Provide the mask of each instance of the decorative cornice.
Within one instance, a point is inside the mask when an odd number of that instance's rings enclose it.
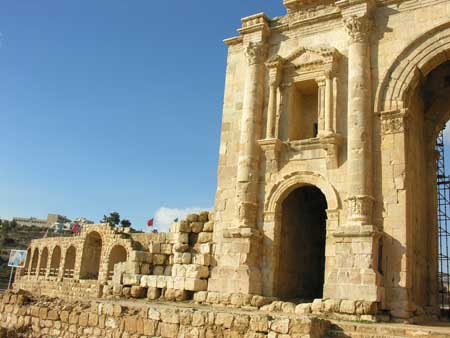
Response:
[[[246,17],[241,19],[242,24],[242,28],[238,29],[238,32],[242,35],[260,31],[267,33],[270,31],[270,21],[268,17],[263,13],[259,13],[254,15]]]
[[[373,20],[366,15],[360,16],[352,15],[344,20],[344,25],[347,32],[349,36],[351,43],[360,42],[364,42],[368,41],[373,25]]]

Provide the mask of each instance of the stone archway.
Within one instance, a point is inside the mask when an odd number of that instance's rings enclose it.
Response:
[[[61,248],[58,246],[56,246],[53,250],[51,258],[50,268],[49,275],[55,277],[59,275],[60,266],[61,260]]]
[[[100,234],[95,231],[91,231],[86,237],[84,243],[81,261],[80,274],[80,279],[89,279],[91,280],[99,278],[100,269],[100,265],[102,250],[102,238]]]
[[[46,246],[43,250],[40,258],[39,269],[38,275],[41,276],[45,276],[47,272],[47,267],[48,261],[49,251],[47,247]]]
[[[340,207],[340,201],[334,187],[319,173],[303,171],[301,172],[294,172],[281,178],[270,190],[265,204],[264,221],[264,238],[263,285],[263,294],[267,296],[279,296],[283,298],[301,298],[305,299],[313,297],[320,298],[323,291],[324,279],[326,269],[326,260],[324,250],[326,243],[325,239],[326,229],[326,213],[337,213]],[[320,211],[311,213],[313,217],[309,223],[315,225],[318,232],[313,234],[312,242],[322,243],[318,246],[319,252],[317,263],[320,267],[316,269],[306,265],[292,271],[294,275],[298,276],[310,268],[311,280],[315,280],[316,287],[301,290],[300,284],[306,279],[299,280],[296,276],[299,283],[291,286],[291,290],[281,287],[283,277],[287,272],[288,267],[279,262],[286,256],[299,256],[294,246],[290,246],[283,251],[284,238],[289,235],[289,229],[293,227],[285,224],[290,222],[282,217],[289,208],[285,203],[298,204],[305,193],[311,194],[319,204],[323,203],[319,207]],[[309,226],[301,223],[302,214],[312,205],[303,204],[305,209],[291,217],[298,218],[292,222],[300,228],[292,238],[298,238],[304,235]],[[299,290],[293,297],[286,297],[294,289]],[[289,202],[291,194],[293,201]]]
[[[125,247],[121,245],[115,245],[111,250],[109,255],[108,262],[108,279],[112,279],[114,272],[114,266],[118,263],[125,262],[127,259],[127,255],[128,257],[127,251]]]
[[[35,248],[33,254],[32,262],[31,264],[30,275],[36,275],[37,273],[38,268],[39,254],[39,249],[37,248]]]
[[[450,21],[433,29],[412,42],[396,59],[386,73],[376,94],[375,109],[380,117],[380,143],[382,150],[380,163],[388,163],[388,159],[395,159],[396,185],[402,196],[396,203],[391,205],[385,201],[387,209],[395,209],[404,213],[395,219],[388,214],[384,218],[384,255],[382,259],[384,274],[384,285],[387,297],[385,304],[387,309],[396,317],[407,318],[412,315],[411,309],[418,308],[438,310],[438,240],[436,156],[434,148],[438,133],[450,118],[450,105],[448,101],[450,94]],[[394,223],[403,225],[402,231],[392,230]],[[380,168],[386,172],[392,168],[388,165]],[[388,195],[389,191],[385,190],[382,195]],[[402,264],[402,271],[398,268]]]
[[[281,221],[277,259],[275,267],[275,296],[284,299],[296,299],[300,301],[311,301],[317,298],[322,298],[323,294],[325,263],[326,225],[326,217],[327,204],[325,196],[316,186],[303,186],[292,191],[281,204]]]
[[[74,277],[74,273],[76,258],[76,250],[74,246],[71,246],[67,249],[64,262],[64,266],[63,277],[68,278],[72,278]]]

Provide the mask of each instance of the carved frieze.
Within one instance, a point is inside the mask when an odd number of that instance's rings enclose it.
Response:
[[[386,135],[400,133],[404,133],[407,128],[407,111],[404,109],[400,110],[383,112],[380,115],[381,125],[381,129],[382,135]]]

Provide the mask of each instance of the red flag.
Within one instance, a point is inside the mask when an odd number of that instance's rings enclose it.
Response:
[[[77,233],[80,227],[78,223],[75,223],[72,228],[72,233]]]
[[[154,221],[153,217],[152,219],[148,220],[147,225],[149,227],[153,227]]]

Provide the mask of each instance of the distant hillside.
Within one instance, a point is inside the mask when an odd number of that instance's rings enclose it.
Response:
[[[10,228],[6,231],[0,232],[0,289],[6,289],[8,282],[10,273],[10,269],[7,265],[9,254],[9,249],[27,249],[29,244],[32,239],[42,238],[46,230],[42,228],[36,227],[16,227],[14,228]]]

